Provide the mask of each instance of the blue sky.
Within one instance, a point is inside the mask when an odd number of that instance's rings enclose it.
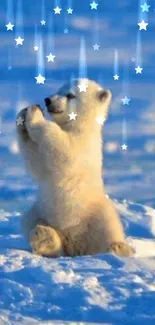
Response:
[[[91,10],[90,4],[93,0],[53,1],[44,0],[44,11],[42,0],[28,0],[22,2],[22,16],[17,21],[18,1],[12,0],[12,18],[14,26],[13,31],[7,31],[5,26],[8,22],[8,14],[10,14],[6,0],[1,0],[0,21],[0,52],[1,56],[0,65],[0,99],[1,103],[0,120],[1,133],[0,138],[0,146],[1,158],[4,154],[4,148],[10,148],[16,139],[15,132],[15,118],[18,110],[33,103],[38,103],[44,108],[44,98],[56,91],[65,82],[73,76],[77,77],[79,72],[79,63],[80,41],[83,36],[86,47],[86,65],[87,77],[101,82],[104,87],[109,87],[113,95],[113,99],[109,114],[109,118],[104,128],[105,142],[105,161],[108,154],[114,154],[112,164],[119,156],[119,164],[124,163],[124,159],[133,161],[140,166],[144,160],[152,164],[155,160],[155,129],[154,125],[155,115],[155,98],[154,83],[155,66],[154,59],[155,45],[154,41],[155,29],[155,6],[152,0],[148,1],[149,13],[143,12],[140,5],[145,4],[143,0],[132,1],[116,0],[95,0],[98,5],[97,10]],[[34,51],[35,24],[37,26],[37,30],[43,41],[43,51],[44,71],[46,80],[44,85],[37,85],[34,77],[37,76],[38,70],[37,57],[38,53]],[[124,120],[126,126],[125,139],[129,147],[125,157],[119,148],[124,140],[123,129]],[[114,54],[116,49],[118,53],[118,68],[119,80],[114,82]],[[18,37],[20,32],[24,40],[23,46],[16,46],[14,39]],[[147,30],[139,30],[138,24],[143,19],[148,23]],[[56,56],[54,62],[47,62],[46,56],[51,52]],[[135,68],[138,63],[144,68],[142,74],[136,74]],[[125,96],[131,99],[130,104],[123,106],[121,100]],[[55,15],[53,9],[58,5],[62,10],[60,15]],[[94,51],[93,43],[100,43],[99,51]],[[73,7],[73,14],[68,15],[66,8]],[[42,19],[46,19],[46,26],[39,24]],[[68,28],[68,34],[64,34],[64,28]],[[136,57],[136,63],[131,61],[132,57]],[[137,39],[139,39],[139,49],[137,45]],[[12,159],[9,152],[8,160]],[[48,28],[50,22],[50,34]],[[151,176],[153,172],[150,166]]]
[[[117,1],[117,6],[115,1],[95,1],[99,4],[97,10],[91,10],[90,4],[92,0],[80,1],[82,0],[66,1],[59,1],[59,6],[63,8],[61,15],[54,15],[53,9],[56,5],[56,2],[45,1],[45,11],[44,18],[47,22],[45,26],[41,26],[40,21],[42,18],[42,1],[23,1],[23,27],[24,45],[16,47],[14,39],[18,33],[18,28],[16,28],[17,2],[13,0],[13,17],[15,26],[13,31],[7,31],[5,26],[7,18],[7,1],[1,0],[1,42],[0,46],[1,56],[0,69],[1,77],[2,101],[8,99],[8,94],[9,88],[11,93],[8,101],[8,107],[10,102],[10,110],[15,105],[18,94],[17,88],[21,87],[23,91],[22,97],[31,102],[38,100],[41,102],[43,97],[51,91],[55,91],[64,80],[68,80],[72,74],[78,74],[78,67],[80,40],[81,36],[85,38],[87,51],[87,65],[88,77],[101,80],[106,87],[110,87],[114,95],[119,94],[122,90],[122,84],[124,81],[128,83],[128,94],[135,100],[140,100],[140,106],[143,107],[148,104],[149,99],[154,100],[151,87],[154,75],[153,63],[154,47],[154,30],[155,26],[154,19],[155,11],[152,3],[148,16],[149,25],[148,30],[139,32],[141,37],[141,52],[143,71],[143,75],[136,75],[134,70],[135,64],[131,62],[131,58],[136,55],[136,40],[139,27],[136,25],[139,21],[140,3],[144,1]],[[49,41],[48,36],[48,23],[51,18],[53,21],[53,34],[51,40],[51,44],[54,39],[56,60],[53,64],[47,64],[47,60],[44,56],[46,81],[44,86],[36,86],[34,77],[36,74],[36,54],[33,49],[34,43],[34,25],[38,24],[38,32],[40,32],[44,41],[44,54],[47,55],[47,50]],[[118,52],[120,81],[116,82],[113,81],[114,63],[114,52],[116,48]],[[100,45],[100,51],[94,51],[92,46],[95,40],[95,36]],[[72,15],[67,14],[66,9],[71,2],[74,10]],[[98,19],[98,32],[95,31],[94,18]],[[66,26],[69,30],[68,35],[62,32]],[[136,111],[131,102],[131,107],[130,111]],[[12,70],[6,69],[10,63]],[[135,102],[136,107],[139,105]]]

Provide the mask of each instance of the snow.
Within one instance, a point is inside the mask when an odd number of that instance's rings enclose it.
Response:
[[[108,254],[103,254],[92,256],[69,258],[71,257],[53,259],[40,257],[32,254],[20,231],[20,223],[21,213],[16,211],[11,212],[3,209],[0,210],[0,223],[1,227],[0,244],[0,324],[3,325],[25,324],[23,325],[44,324],[85,324],[89,323],[116,324],[154,324],[155,320],[154,304],[155,294],[155,242],[153,237],[154,233],[155,211],[153,208],[131,202],[114,200],[117,209],[121,214],[122,220],[128,235],[127,240],[134,247],[136,252],[134,257],[130,258],[123,258]],[[143,236],[138,236],[141,232]]]

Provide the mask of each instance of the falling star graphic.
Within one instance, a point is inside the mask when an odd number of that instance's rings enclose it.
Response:
[[[34,51],[38,51],[39,49],[39,47],[38,46],[34,46]]]
[[[46,25],[46,21],[45,20],[41,20],[40,22],[42,26]]]
[[[25,121],[24,118],[23,119],[20,115],[16,120],[16,124],[17,126],[22,125],[23,125]]]
[[[45,12],[45,0],[42,0],[41,7],[41,17],[40,22],[43,27],[46,23]]]
[[[11,65],[12,60],[11,53],[12,52],[10,48],[9,47],[8,54],[8,70],[11,70],[12,68],[12,63]]]
[[[139,6],[142,8],[142,12],[149,12],[150,4],[149,6],[146,2],[142,5]]]
[[[148,26],[148,22],[147,24],[143,19],[139,24],[138,22],[139,28],[139,30],[143,30],[147,31],[147,28],[146,27]]]
[[[93,31],[93,47],[94,51],[98,51],[100,47],[99,32],[99,25],[97,12],[95,12],[95,14],[93,22],[93,28],[94,26]]]
[[[53,9],[55,13],[56,14],[60,14],[62,9],[61,8],[57,6],[57,7]]]
[[[118,67],[118,53],[117,49],[115,49],[114,58],[114,77],[113,75],[114,80],[119,80]]]
[[[136,74],[140,73],[141,75],[143,68],[141,67],[142,65],[142,56],[141,41],[141,33],[137,32],[137,36],[136,49],[136,57],[135,68]]]
[[[115,75],[113,76],[114,80],[119,80],[119,76],[117,75]]]
[[[127,127],[125,118],[124,117],[122,124],[122,144],[123,142],[122,147],[121,145],[123,152],[125,150],[126,151],[128,146],[127,145]]]
[[[93,45],[94,51],[97,50],[98,51],[100,47],[100,45],[96,44]]]
[[[72,14],[73,12],[73,1],[72,0],[68,0],[67,3],[67,12],[68,14]],[[69,12],[68,13],[68,11],[69,11]]]
[[[4,25],[7,27],[7,31],[11,30],[12,32],[13,30],[14,25],[13,24],[12,25],[10,21],[7,25]]]
[[[78,86],[80,92],[86,92],[86,91],[88,87],[88,85],[83,81],[81,81]]]
[[[23,39],[19,36],[16,40],[15,38],[16,44],[17,45],[23,45],[23,43],[24,39]]]
[[[139,26],[141,29],[139,30],[143,29],[145,30],[147,29],[145,29],[147,25],[146,26],[143,24],[147,23],[146,24],[148,23],[148,11],[150,10],[145,10],[150,8],[147,7],[147,3],[145,2],[144,4],[144,0],[138,0],[139,2],[138,17],[138,22],[139,24],[140,22],[140,26]],[[143,28],[140,27],[141,25],[142,27]]]
[[[34,51],[38,51],[39,50],[38,41],[38,31],[37,24],[35,24],[35,28],[34,37],[34,48],[33,46],[34,50]]]
[[[77,114],[77,106],[76,108],[77,101],[73,100],[69,100],[67,101],[69,116],[70,116],[70,120],[68,121],[72,120],[76,120]],[[77,84],[77,81],[75,81],[75,79],[73,75],[71,75],[70,82],[70,86],[69,93],[74,93],[74,89]],[[74,83],[76,82],[76,84]]]
[[[41,35],[40,34],[39,41],[39,51],[37,53],[37,76],[35,77],[37,85],[38,84],[44,84],[45,80],[46,80],[44,76],[44,58],[43,43]]]
[[[51,12],[48,17],[48,30],[47,41],[46,50],[47,56],[46,54],[47,62],[54,62],[55,57],[56,59],[55,50],[55,42],[53,26],[53,12]]]
[[[46,56],[48,60],[48,62],[54,62],[54,60],[56,56],[54,54],[53,56],[51,52],[50,54]]]
[[[24,40],[23,23],[23,15],[22,4],[22,0],[18,0],[17,5],[17,13],[16,17],[15,32],[15,37],[16,45],[23,45]]]
[[[142,74],[143,67],[142,69],[139,65],[136,69],[135,67],[136,74]]]
[[[64,34],[68,34],[69,31],[68,24],[69,17],[67,16],[69,16],[67,12],[65,10],[64,15]],[[68,6],[71,6],[72,4],[72,2],[70,1],[68,1]]]
[[[76,115],[73,111],[71,114],[68,114],[70,118],[70,120],[76,120],[77,114]]]
[[[104,117],[100,116],[96,118],[97,123],[101,125],[103,125],[106,120]]]
[[[67,10],[68,14],[72,14],[73,13],[73,9],[72,8],[68,8]]]
[[[64,34],[68,34],[69,31],[66,27],[64,30]]]
[[[97,4],[94,0],[91,4],[90,2],[91,10],[95,9],[96,10],[97,10],[98,4],[98,2]]]
[[[121,145],[123,152],[125,150],[126,151],[128,146],[126,144],[122,144],[124,145]]]
[[[44,84],[45,78],[46,77],[44,77],[40,74],[36,77],[35,77],[37,85],[38,84]]]
[[[80,43],[80,49],[79,64],[79,79],[84,78],[88,77],[87,76],[87,72],[86,59],[86,49],[85,40],[82,36]]]
[[[129,78],[129,62],[124,61],[124,67],[123,76],[122,89],[122,93],[125,94],[124,98],[121,99],[123,105],[129,105],[129,103],[131,99],[129,97],[128,99],[129,93],[130,95],[130,88],[129,90],[130,85]],[[128,96],[127,95],[128,93]]]
[[[129,99],[126,95],[125,97],[121,99],[121,100],[124,106],[125,105],[129,105],[129,103],[131,99]]]
[[[14,23],[13,7],[13,0],[7,0],[7,4],[6,19],[6,25],[5,25],[7,29],[8,32],[10,30],[13,31]]]

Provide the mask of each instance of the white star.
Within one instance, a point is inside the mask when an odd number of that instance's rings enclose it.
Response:
[[[55,12],[55,14],[60,14],[60,13],[62,9],[57,6],[57,7],[53,9]]]
[[[16,120],[17,127],[19,125],[23,125],[25,120],[24,121],[24,117],[23,119],[20,115]]]
[[[100,46],[101,45],[98,45],[97,43],[93,45],[94,50],[99,50]]]
[[[138,23],[139,27],[139,30],[148,30],[146,28],[148,25],[149,24],[144,22],[146,21],[142,20],[141,23]]]
[[[135,67],[136,74],[140,73],[141,75],[142,73],[143,67],[142,69],[139,65],[136,69]]]
[[[39,47],[38,46],[34,46],[34,51],[38,51],[39,49]]]
[[[131,60],[133,62],[137,61],[136,60],[135,57],[132,57]]]
[[[70,120],[76,120],[77,113],[76,115],[73,111],[71,114],[68,114],[70,118]]]
[[[96,118],[96,120],[98,124],[103,125],[106,119],[101,116],[100,116]]]
[[[123,103],[123,105],[129,105],[129,103],[131,99],[130,99],[126,96],[122,99],[121,100]]]
[[[45,79],[46,81],[45,77],[41,76],[41,74],[40,74],[36,77],[34,78],[38,81],[35,83],[40,84],[44,84]]]
[[[67,10],[68,14],[72,14],[73,10],[72,8],[68,8]]]
[[[94,1],[89,5],[91,6],[91,10],[94,9],[98,10],[97,9],[98,4]]]
[[[86,92],[87,87],[88,89],[88,84],[87,86],[84,82],[82,84],[81,82],[78,86],[78,87],[80,90],[80,92]]]
[[[64,30],[64,34],[68,34],[69,31],[66,27]]]
[[[50,54],[46,56],[48,60],[48,62],[54,62],[54,60],[56,56],[54,54],[53,56],[51,52]]]
[[[121,144],[122,150],[127,150],[127,146],[128,147],[126,144],[123,144],[122,146]]]
[[[14,24],[13,26],[13,23],[12,25],[10,21],[7,25],[5,25],[7,28],[7,32],[9,30],[13,31]]]
[[[23,39],[19,36],[16,40],[15,38],[16,44],[17,45],[23,45],[23,43],[24,39]]]
[[[119,80],[119,76],[117,74],[113,76],[114,80]]]
[[[150,5],[149,5],[145,2],[142,6],[141,4],[142,12],[149,12]]]
[[[42,20],[40,21],[41,25],[45,25],[46,23],[46,21],[44,20]]]

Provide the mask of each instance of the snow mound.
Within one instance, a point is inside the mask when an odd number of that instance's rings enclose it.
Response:
[[[71,258],[48,259],[32,254],[22,236],[20,232],[20,212],[15,212],[11,213],[0,209],[0,224],[1,228],[0,243],[0,325],[8,325],[62,324],[94,324],[98,323],[107,324],[154,324],[155,320],[154,304],[155,294],[155,243],[154,239],[155,231],[155,210],[150,207],[125,201],[119,202],[115,200],[116,207],[120,214],[127,233],[127,240],[134,247],[136,252],[134,257],[130,258],[122,258],[109,254]]]

